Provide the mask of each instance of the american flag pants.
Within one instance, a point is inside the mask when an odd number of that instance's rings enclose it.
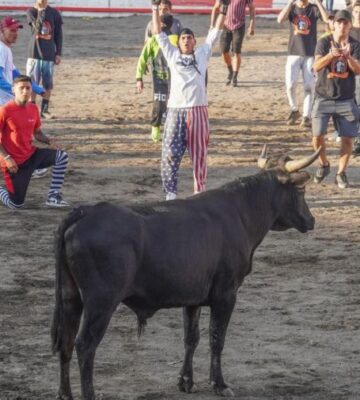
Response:
[[[177,193],[177,188],[178,172],[185,150],[188,149],[189,155],[193,165],[194,187],[194,192],[197,193],[205,190],[206,179],[207,175],[207,156],[209,137],[209,126],[207,106],[198,106],[189,108],[168,108],[164,131],[162,146],[161,175],[163,184],[163,188],[166,193]]]

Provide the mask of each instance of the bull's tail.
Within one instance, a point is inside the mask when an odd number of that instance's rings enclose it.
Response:
[[[63,316],[64,310],[62,293],[63,279],[63,273],[69,273],[65,250],[65,240],[64,236],[67,229],[85,216],[86,212],[84,207],[79,207],[72,210],[64,220],[60,224],[55,237],[55,247],[56,269],[55,306],[51,330],[52,346],[52,350],[54,354],[60,350],[63,333]]]

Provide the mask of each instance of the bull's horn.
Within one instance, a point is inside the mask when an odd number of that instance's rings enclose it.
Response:
[[[260,169],[264,169],[266,165],[268,159],[267,156],[267,146],[266,143],[263,147],[260,157],[258,159],[258,165]]]
[[[290,173],[295,172],[307,167],[313,163],[318,157],[322,149],[321,145],[311,156],[299,160],[295,160],[287,161],[285,164],[285,170]]]

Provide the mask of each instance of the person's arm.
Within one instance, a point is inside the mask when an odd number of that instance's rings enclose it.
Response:
[[[11,173],[15,173],[18,171],[18,167],[16,163],[10,154],[8,154],[6,150],[4,148],[0,142],[0,163],[7,168],[7,170]],[[1,107],[0,112],[0,132],[1,136],[6,124],[6,120],[5,109]]]
[[[289,0],[287,5],[281,10],[277,18],[277,22],[280,24],[288,19],[291,9],[293,5],[297,1],[291,0]]]
[[[219,0],[216,0],[216,1],[212,9],[211,16],[211,21],[210,25],[212,29],[215,25],[215,22],[218,15],[220,11],[220,4]]]
[[[11,95],[13,94],[12,89],[12,85],[6,79],[4,73],[4,68],[2,67],[0,67],[0,89]]]
[[[36,9],[32,8],[27,11],[27,19],[28,23],[32,29],[33,33],[40,33],[42,28],[43,23],[45,20],[45,9],[37,9],[37,12],[35,11]]]
[[[248,35],[253,36],[255,32],[255,18],[256,12],[254,3],[252,1],[248,4],[250,21],[249,23],[248,32],[247,30]]]
[[[55,60],[55,65],[59,65],[61,61],[62,52],[63,38],[63,34],[62,29],[63,21],[60,13],[58,11],[54,19],[54,40],[56,49]]]
[[[46,144],[51,148],[56,149],[60,149],[60,145],[53,139],[52,139],[45,135],[40,128],[38,128],[36,129],[33,135],[36,140],[41,143]]]
[[[327,12],[322,4],[321,0],[314,0],[314,4],[318,7],[322,21],[325,23],[329,22],[328,21],[328,16]]]
[[[138,60],[136,72],[136,79],[137,93],[141,93],[143,89],[144,86],[143,81],[143,77],[147,69],[147,65],[148,61],[151,56],[151,52],[153,40],[150,38],[146,43],[144,47]]]
[[[160,0],[152,0],[152,32],[155,36],[156,35],[161,33],[161,24],[159,12],[159,8]]]
[[[227,12],[230,1],[231,0],[219,0],[220,7],[219,10],[219,14],[215,21],[214,28],[217,30],[222,30],[223,28]]]
[[[313,66],[313,68],[314,72],[318,72],[327,67],[330,63],[335,57],[339,57],[342,53],[342,51],[336,47],[332,41],[331,42],[331,46],[330,51],[326,51],[324,39],[320,39],[317,44],[315,52],[315,60]]]
[[[351,44],[349,43],[343,49],[343,54],[346,58],[348,62],[349,67],[356,75],[360,74],[360,48],[356,47],[353,55],[351,55]]]

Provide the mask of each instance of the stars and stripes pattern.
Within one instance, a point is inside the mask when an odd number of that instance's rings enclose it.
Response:
[[[194,185],[194,193],[205,191],[207,172],[207,156],[209,137],[209,127],[207,106],[197,106],[199,107],[185,108],[183,109],[169,108],[165,125],[162,151],[161,172],[163,188],[166,193],[177,193],[178,172],[182,158],[187,148],[188,150],[193,167]]]

